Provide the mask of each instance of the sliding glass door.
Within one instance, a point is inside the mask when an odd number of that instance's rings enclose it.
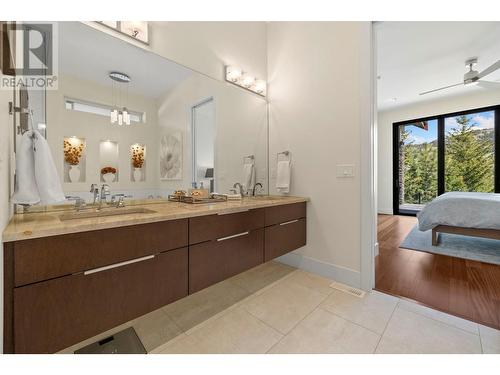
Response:
[[[495,143],[494,124],[495,115],[494,111],[486,111],[463,115],[453,116],[444,118],[445,134],[445,191],[490,192],[495,192],[495,186],[494,179],[495,173],[494,169],[495,161]]]
[[[486,192],[498,192],[500,188],[499,178],[500,174],[500,163],[494,163],[500,153],[498,145],[500,137],[500,106],[475,110],[395,123],[393,130],[393,209],[395,214],[414,214],[422,209],[424,205],[439,195],[449,191]]]
[[[437,146],[437,120],[430,120],[399,126],[398,177],[399,188],[398,197],[399,210],[419,210],[425,204],[429,202],[438,195],[437,182],[438,159]]]

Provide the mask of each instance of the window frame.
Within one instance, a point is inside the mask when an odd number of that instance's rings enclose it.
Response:
[[[115,107],[108,105],[74,98],[70,97],[64,97],[64,105],[66,110],[74,111],[104,117],[111,115],[109,114],[104,114],[97,111],[86,111],[75,108],[75,104],[78,105],[82,105],[88,107],[92,107],[96,109],[108,111],[112,111]],[[128,109],[128,111],[131,116],[131,122],[138,124],[144,124],[146,121],[146,114],[147,113]],[[68,108],[69,105],[72,108]],[[138,120],[135,119],[137,116]]]
[[[449,117],[454,117],[483,112],[494,112],[494,193],[500,193],[500,104],[492,106],[482,107],[460,111],[441,114],[396,122],[393,123],[392,135],[393,139],[393,177],[392,175],[393,183],[393,215],[404,215],[415,216],[418,211],[410,210],[401,210],[399,207],[399,150],[400,136],[399,127],[425,121],[437,120],[437,125],[438,163],[437,180],[438,190],[438,196],[445,192],[445,119]]]

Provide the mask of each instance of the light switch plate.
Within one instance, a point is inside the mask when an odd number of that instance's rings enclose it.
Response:
[[[344,164],[346,165],[337,165],[336,168],[336,174],[337,178],[349,178],[354,177],[354,165],[348,164]]]

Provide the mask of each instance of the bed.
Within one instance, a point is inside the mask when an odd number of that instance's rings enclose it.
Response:
[[[488,238],[500,240],[500,194],[486,193],[460,192],[448,192],[436,198],[425,206],[417,215],[419,229],[422,231],[432,230],[432,245],[437,247],[439,240],[439,233],[447,233],[478,237]]]

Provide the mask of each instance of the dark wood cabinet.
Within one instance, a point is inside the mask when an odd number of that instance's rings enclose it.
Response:
[[[301,247],[306,244],[306,218],[301,218],[268,227],[265,228],[265,262],[269,261]]]
[[[90,274],[79,273],[14,289],[14,311],[15,353],[49,353],[57,351],[149,312],[183,297],[188,294],[188,277],[187,273],[188,249],[182,248],[155,255],[151,258]]]
[[[281,206],[277,206],[266,208],[266,215],[265,220],[266,224],[265,235],[265,262],[273,259],[306,245],[306,202],[300,203],[290,204]]]
[[[4,244],[4,353],[51,353],[67,347],[147,313],[197,291],[303,246],[306,242],[306,202],[247,210],[223,215],[211,215],[151,223],[10,242]]]
[[[192,293],[254,267],[264,262],[264,233],[262,228],[254,231],[249,231],[233,235],[228,238],[221,238],[190,246],[189,267],[189,292]]]
[[[297,203],[277,206],[269,207],[265,209],[265,226],[269,226],[282,223],[293,220],[306,217],[306,202]]]
[[[265,213],[265,209],[254,209],[241,212],[228,214],[200,216],[189,219],[189,244],[194,244],[252,230],[264,227]]]
[[[94,231],[84,232],[19,241],[14,243],[14,262],[15,286],[20,286],[91,269],[176,248],[188,246],[188,224],[187,219],[183,219]]]

